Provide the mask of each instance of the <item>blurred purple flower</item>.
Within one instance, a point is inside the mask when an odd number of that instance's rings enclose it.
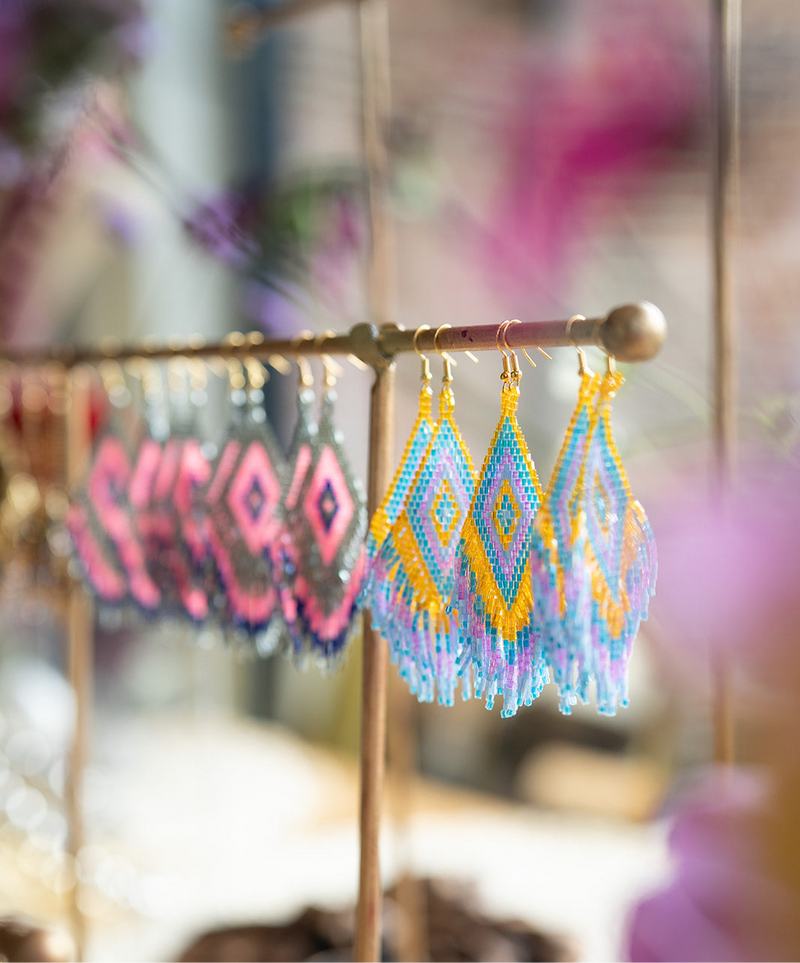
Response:
[[[310,269],[315,288],[328,306],[334,311],[348,313],[348,300],[351,300],[354,259],[358,255],[363,239],[363,228],[354,198],[341,195],[334,199],[324,227],[310,254]]]
[[[241,309],[242,315],[272,337],[291,337],[307,326],[310,306],[305,309],[301,306],[308,301],[308,292],[289,282],[281,279],[280,289],[258,281],[251,281],[244,285],[241,296]]]
[[[730,961],[782,958],[780,936],[795,907],[790,894],[771,879],[764,860],[763,827],[770,800],[766,778],[744,770],[711,770],[680,803],[669,839],[669,848],[676,865],[673,880],[664,890],[641,901],[629,918],[627,957],[634,961]]]
[[[101,204],[100,213],[100,220],[105,230],[112,239],[123,247],[131,249],[136,247],[144,237],[145,231],[145,226],[140,215],[127,204],[111,198]]]
[[[154,23],[141,8],[132,12],[129,18],[118,27],[115,32],[115,38],[118,49],[126,60],[135,65],[141,64],[153,51],[157,44],[158,38],[158,32]]]
[[[199,203],[193,212],[183,219],[184,227],[191,239],[213,258],[234,269],[243,269],[256,252],[256,246],[252,237],[243,229],[242,225],[247,209],[247,202],[243,195],[231,191],[218,194]]]

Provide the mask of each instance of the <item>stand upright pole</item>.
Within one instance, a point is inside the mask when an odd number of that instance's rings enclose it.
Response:
[[[367,178],[370,225],[370,254],[367,266],[367,294],[371,321],[381,329],[391,323],[394,304],[394,245],[388,205],[388,163],[386,137],[390,106],[388,6],[386,0],[358,0],[363,155]],[[369,613],[364,614],[362,704],[360,762],[360,866],[355,959],[361,963],[381,960],[381,930],[382,894],[379,853],[379,837],[385,778],[388,648],[372,628]],[[391,481],[394,413],[394,366],[377,361],[371,397],[368,508],[372,517]]]
[[[89,754],[89,738],[93,681],[93,627],[92,604],[79,581],[72,580],[67,590],[67,672],[74,696],[75,712],[73,737],[69,758],[65,797],[68,828],[67,851],[72,860],[73,882],[71,893],[71,920],[78,961],[85,960],[86,923],[80,897],[80,881],[77,874],[77,862],[84,843],[83,777]],[[90,448],[89,415],[90,380],[86,371],[79,369],[74,372],[66,372],[67,386],[67,414],[66,475],[68,486],[74,485],[83,475]]]

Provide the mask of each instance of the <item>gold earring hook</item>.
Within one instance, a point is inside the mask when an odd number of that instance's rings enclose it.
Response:
[[[499,323],[496,334],[496,348],[502,353],[504,358],[508,358],[508,347],[501,343],[501,336],[503,335],[505,327],[508,323],[508,321]]]
[[[104,359],[99,366],[99,371],[105,392],[109,397],[122,394],[126,391],[126,387],[123,367],[116,360],[110,359]]]
[[[412,345],[415,352],[422,361],[422,381],[429,382],[432,377],[429,358],[421,352],[418,346],[418,337],[424,332],[430,330],[430,325],[424,324],[417,328],[413,336]]]
[[[229,385],[231,390],[242,390],[246,388],[245,367],[241,359],[230,357],[225,359]]]
[[[576,314],[569,319],[566,326],[566,334],[568,342],[576,349],[579,359],[579,374],[583,375],[588,369],[587,361],[584,349],[576,344],[571,334],[571,330],[572,326],[575,321],[585,321],[585,315]]]
[[[505,382],[511,377],[511,364],[509,351],[506,344],[501,344],[501,336],[503,336],[508,322],[504,321],[498,326],[496,334],[496,343],[497,349],[501,352],[503,359],[503,371],[500,378]]]
[[[445,352],[440,349],[438,345],[438,341],[441,331],[451,328],[452,325],[445,323],[437,328],[434,335],[434,349],[442,359],[444,368],[443,377],[443,383],[448,384],[453,381],[452,371],[452,367],[456,366],[456,362]]]
[[[247,374],[247,379],[250,386],[255,389],[260,389],[264,387],[268,376],[265,368],[255,357],[247,357],[244,361]]]
[[[441,331],[447,329],[451,329],[453,325],[446,323],[437,328],[434,337],[434,344],[436,352],[453,367],[459,366],[454,357],[448,352],[444,352],[438,348],[438,338]],[[470,360],[477,364],[479,359],[470,350],[464,350],[462,353],[466,355]]]
[[[161,373],[158,362],[146,357],[131,359],[128,363],[128,369],[133,377],[138,378],[141,382],[143,398],[147,404],[162,393]]]
[[[370,366],[363,361],[363,360],[353,353],[348,353],[346,357],[349,363],[359,371],[368,371]]]
[[[208,382],[206,365],[201,358],[189,358],[186,363],[189,372],[190,386],[193,391],[205,391]]]
[[[312,387],[314,382],[313,373],[308,359],[302,354],[298,353],[294,359],[299,370],[300,376],[300,388]],[[295,348],[299,346],[300,342],[311,338],[313,333],[305,329],[290,339],[290,344]]]
[[[270,354],[267,360],[270,366],[276,369],[281,375],[288,375],[291,370],[291,364],[283,355],[275,354]]]
[[[507,332],[510,325],[523,323],[518,319],[511,319],[506,324],[504,336],[507,340]],[[530,363],[535,368],[536,364],[528,353],[525,347],[522,347],[521,350]],[[537,345],[536,350],[540,352],[547,359],[552,361],[552,357],[541,347]]]
[[[507,366],[504,362],[504,372],[503,377],[505,381],[509,379],[518,381],[521,374],[519,367],[518,358],[515,351],[508,345],[507,332],[510,325],[515,322],[512,320],[506,320],[499,325],[497,339],[502,337],[504,357],[507,359]]]
[[[342,373],[342,369],[329,354],[321,354],[320,357],[322,361],[324,369],[324,387],[329,388],[334,387],[337,379]],[[330,330],[326,330],[315,337],[314,342],[315,346],[319,346],[323,339],[333,336],[336,333]]]

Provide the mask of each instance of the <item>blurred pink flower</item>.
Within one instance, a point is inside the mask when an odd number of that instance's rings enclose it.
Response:
[[[728,505],[724,507],[716,500],[674,500],[667,509],[654,514],[654,527],[657,531],[659,555],[659,592],[653,604],[653,615],[666,628],[671,644],[693,660],[701,659],[704,646],[738,651],[740,655],[762,659],[776,642],[765,629],[768,619],[783,607],[796,605],[797,579],[800,568],[800,507],[796,501],[799,481],[794,472],[785,468],[754,474],[745,471]]]
[[[795,908],[790,894],[771,879],[764,862],[763,827],[770,800],[766,777],[745,770],[709,771],[681,801],[669,839],[670,852],[676,864],[672,882],[662,891],[641,901],[630,917],[627,941],[627,957],[634,961],[730,961],[784,958],[780,938]]]
[[[703,50],[696,37],[697,13],[680,0],[644,4],[607,0],[602,4],[581,6],[590,23],[580,25],[593,40],[581,49],[578,67],[555,56],[548,62],[523,69],[516,85],[518,99],[500,135],[505,144],[507,159],[483,257],[485,267],[500,287],[511,285],[522,292],[559,290],[572,244],[596,212],[598,199],[608,207],[639,190],[651,174],[670,163],[669,158],[690,143],[705,106],[707,80]]]

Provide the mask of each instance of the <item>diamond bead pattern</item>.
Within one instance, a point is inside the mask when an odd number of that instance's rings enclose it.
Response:
[[[568,715],[576,701],[588,702],[591,681],[595,683],[598,712],[613,716],[619,705],[627,705],[627,666],[640,622],[647,617],[649,600],[655,590],[656,554],[652,532],[642,506],[634,500],[610,431],[610,403],[623,379],[619,373],[610,373],[604,380],[588,371],[583,374],[579,398],[546,498],[535,524],[531,564],[537,623],[545,655],[559,691],[561,711]]]
[[[260,654],[266,655],[275,649],[280,633],[278,595],[274,582],[273,547],[279,532],[279,508],[285,476],[285,465],[278,443],[268,422],[262,418],[256,419],[248,403],[232,409],[231,436],[218,454],[206,495],[210,520],[209,537],[224,600],[224,611],[218,613],[224,622],[229,622],[251,635]]]
[[[458,665],[463,678],[465,698],[471,694],[471,674],[477,698],[485,695],[488,709],[498,694],[503,694],[503,716],[513,715],[521,703],[529,704],[539,693],[547,677],[532,632],[532,603],[529,562],[532,524],[542,499],[541,486],[516,417],[519,394],[517,383],[505,383],[501,403],[501,415],[483,465],[458,548],[452,608],[457,614],[461,648]]]
[[[134,524],[134,515],[128,498],[132,472],[131,459],[126,445],[116,433],[107,433],[96,448],[87,480],[72,500],[67,521],[71,537],[88,585],[101,601],[116,605],[130,600],[149,613],[155,611],[161,602],[161,591],[147,569],[144,547]]]
[[[383,542],[406,503],[409,491],[426,450],[432,434],[434,426],[432,415],[432,393],[429,380],[424,380],[420,390],[418,413],[400,462],[392,482],[381,504],[374,514],[371,522],[366,544],[367,574],[360,604],[369,604],[369,600],[372,582],[372,563]]]
[[[319,424],[317,428],[310,422],[309,407],[313,394],[306,388],[299,395],[298,423],[290,450],[289,461],[291,472],[284,499],[284,517],[276,559],[282,610],[295,661],[302,666],[311,658],[330,671],[338,666],[355,632],[354,614],[365,571],[364,539],[367,526],[365,497],[361,483],[351,472],[338,431],[333,422],[334,391],[327,389],[323,397]]]
[[[439,703],[452,705],[457,679],[457,637],[455,620],[445,611],[454,585],[454,561],[460,530],[467,513],[475,484],[474,466],[453,418],[454,397],[448,381],[443,387],[439,399],[439,417],[408,493],[406,503],[384,540],[374,562],[371,607],[373,623],[389,644],[391,658],[421,702],[431,702],[438,691]]]

